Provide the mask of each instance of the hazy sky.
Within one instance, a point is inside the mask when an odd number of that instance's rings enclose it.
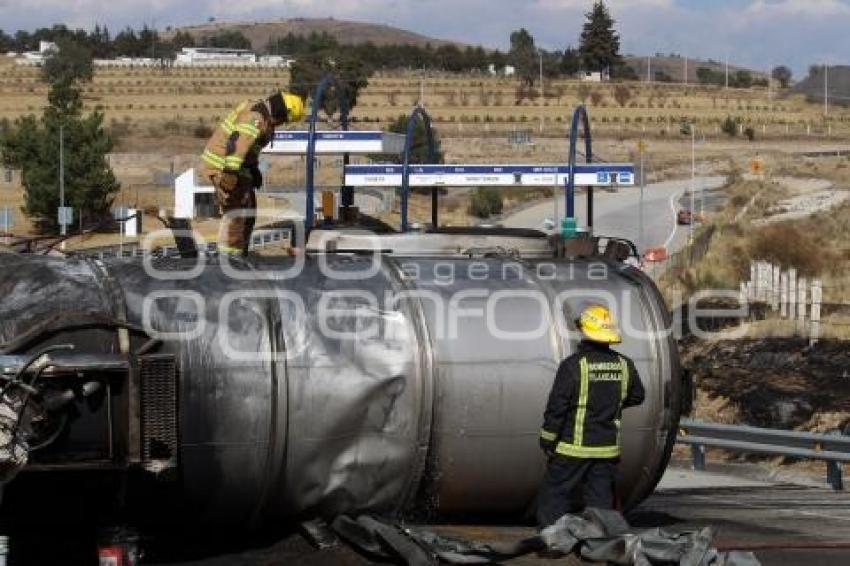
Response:
[[[584,14],[592,0],[322,0],[149,0],[142,2],[119,0],[0,0],[0,27],[6,31],[48,26],[61,21],[71,26],[90,28],[96,23],[107,24],[113,31],[127,25],[139,27],[146,23],[158,27],[204,22],[207,18],[253,20],[287,17],[331,17],[386,23],[433,36],[505,48],[511,30],[523,25],[530,30],[542,47],[552,48],[575,44]],[[677,52],[691,56],[723,60],[728,53],[732,61],[763,70],[781,63],[790,65],[799,77],[813,63],[824,61],[834,64],[848,62],[850,50],[850,0],[608,0],[608,4],[618,22],[625,53]]]

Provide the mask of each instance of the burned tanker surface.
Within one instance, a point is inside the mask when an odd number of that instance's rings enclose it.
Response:
[[[379,237],[368,250],[359,238],[315,230],[304,253],[290,258],[176,258],[102,261],[13,254],[0,254],[0,373],[2,377],[3,521],[83,520],[102,525],[191,520],[196,524],[254,528],[266,523],[366,512],[392,516],[525,515],[533,505],[546,462],[537,447],[542,413],[559,362],[575,350],[578,340],[572,321],[584,304],[603,301],[614,309],[626,329],[622,351],[635,361],[647,392],[646,403],[625,413],[618,493],[625,507],[635,506],[651,493],[665,468],[674,441],[680,409],[680,371],[667,310],[653,283],[641,271],[598,254],[556,258],[543,234],[413,234]]]

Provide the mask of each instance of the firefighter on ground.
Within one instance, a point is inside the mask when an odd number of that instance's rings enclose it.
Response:
[[[576,323],[583,337],[577,352],[562,362],[557,372],[545,412],[539,443],[549,458],[546,475],[538,499],[537,521],[541,527],[549,526],[563,516],[580,510],[574,500],[579,487],[583,488],[584,506],[605,509],[614,509],[615,480],[621,451],[621,418],[623,409],[641,404],[646,394],[633,361],[609,347],[622,341],[618,328],[608,308],[600,305],[593,305],[585,309]]]
[[[304,102],[299,96],[283,92],[277,92],[264,100],[243,102],[234,109],[219,126],[207,144],[202,157],[204,164],[203,175],[210,180],[215,189],[216,200],[224,216],[220,226],[218,242],[220,252],[230,254],[246,254],[256,219],[256,200],[255,189],[262,186],[262,174],[259,169],[259,153],[271,141],[275,128],[283,124],[301,120],[304,115]]]

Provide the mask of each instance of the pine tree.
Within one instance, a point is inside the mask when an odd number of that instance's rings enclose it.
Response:
[[[563,53],[561,60],[559,69],[562,74],[568,76],[573,76],[580,71],[581,63],[580,55],[577,50],[570,46],[568,46]]]
[[[60,126],[63,132],[65,173],[65,205],[75,209],[75,215],[81,210],[89,224],[98,223],[108,217],[114,195],[120,187],[105,157],[112,149],[112,140],[103,128],[103,113],[98,110],[86,116],[82,114],[83,106],[80,91],[72,81],[65,80],[52,84],[49,94],[49,104],[40,121],[33,115],[20,118],[0,138],[0,153],[4,166],[21,170],[25,194],[24,213],[31,217],[42,233],[55,233],[58,227],[57,212],[59,205],[59,150]]]
[[[298,58],[292,66],[290,74],[290,85],[292,92],[306,98],[312,97],[318,84],[326,73],[331,73],[338,78],[344,88],[349,110],[353,109],[356,105],[360,91],[367,87],[371,70],[362,60],[357,58],[346,50],[320,52]],[[338,97],[333,87],[326,89],[321,107],[328,115],[334,115],[338,110]]]
[[[414,127],[410,158],[410,164],[425,164],[432,163],[430,160],[428,138],[426,128],[422,120],[418,120]],[[388,128],[388,132],[404,135],[406,135],[407,131],[408,115],[400,115]],[[433,163],[444,163],[444,153],[441,147],[441,140],[437,130],[432,130],[434,138],[435,154]],[[401,155],[397,156],[375,155],[372,160],[379,161],[384,161],[394,163],[402,163]]]
[[[515,67],[517,75],[529,86],[533,86],[535,80],[538,75],[537,54],[534,39],[526,29],[523,28],[512,33],[510,37],[510,42],[511,46],[508,58],[509,63]]]
[[[579,51],[583,65],[586,70],[599,71],[608,70],[613,74],[621,62],[620,51],[620,38],[614,27],[614,21],[607,7],[602,0],[597,0],[594,4],[591,12],[586,14],[587,20],[584,25],[582,31]]]

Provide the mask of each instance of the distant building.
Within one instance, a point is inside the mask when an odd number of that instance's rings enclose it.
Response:
[[[579,73],[579,77],[581,81],[588,82],[592,82],[596,83],[607,82],[610,77],[607,69],[603,71],[583,71]]]
[[[183,48],[181,53],[177,54],[175,61],[175,66],[250,66],[256,64],[257,60],[256,54],[249,50],[216,48]]]
[[[39,51],[26,52],[22,53],[15,61],[17,65],[32,66],[39,66],[43,65],[47,58],[54,54],[60,52],[58,47],[54,42],[41,41],[39,47]]]
[[[258,65],[264,67],[281,67],[290,68],[295,61],[293,58],[283,55],[269,55],[259,57],[258,61]]]
[[[509,65],[505,65],[501,70],[497,70],[495,64],[490,64],[488,67],[488,71],[490,75],[497,75],[508,76],[508,77],[516,75],[516,70],[514,66]]]
[[[217,215],[218,209],[215,203],[215,187],[198,185],[198,181],[194,169],[189,169],[176,178],[174,185],[174,217],[180,219],[189,219],[213,217]]]
[[[162,61],[158,59],[148,58],[119,57],[115,59],[95,59],[93,63],[95,67],[123,67],[127,68],[138,67],[153,67],[162,65]]]
[[[288,57],[276,55],[264,56],[258,56],[250,50],[221,48],[197,47],[184,48],[175,58],[174,66],[217,67],[290,67],[294,60]]]

